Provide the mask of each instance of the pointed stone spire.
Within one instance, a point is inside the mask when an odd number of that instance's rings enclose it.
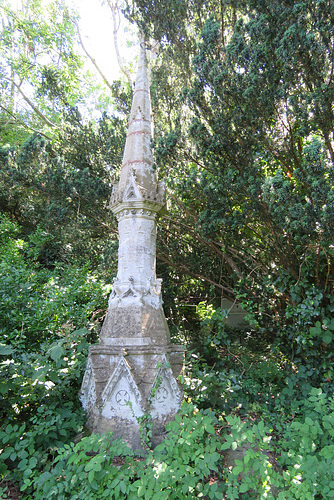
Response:
[[[160,210],[165,204],[165,194],[164,183],[158,183],[156,173],[153,167],[154,162],[151,147],[151,142],[153,134],[151,115],[151,105],[148,76],[146,52],[144,42],[141,41],[137,75],[136,79],[127,134],[119,183],[114,188],[110,202],[110,208],[116,213],[118,212],[117,207],[118,203],[126,201],[129,197],[128,190],[132,193],[132,198],[149,200],[161,205]]]
[[[129,179],[129,176],[134,175],[138,184],[143,188],[151,190],[156,183],[156,177],[153,171],[153,158],[151,150],[152,127],[151,116],[151,105],[148,78],[146,52],[142,41],[139,58],[138,69],[135,85],[132,104],[129,121],[127,136],[119,185],[120,190],[124,189]]]
[[[140,416],[150,413],[153,424],[153,445],[163,440],[165,424],[173,418],[181,403],[182,393],[176,380],[183,366],[184,347],[171,344],[169,330],[162,306],[161,291],[161,280],[156,278],[156,235],[158,214],[165,207],[165,187],[163,182],[158,182],[153,166],[151,147],[152,129],[150,96],[145,48],[142,42],[125,148],[119,183],[114,187],[109,206],[117,217],[119,234],[118,269],[109,300],[108,310],[100,334],[99,346],[91,346],[81,392],[81,401],[88,415],[88,426],[92,432],[113,431],[115,437],[123,436],[133,449],[140,449]]]

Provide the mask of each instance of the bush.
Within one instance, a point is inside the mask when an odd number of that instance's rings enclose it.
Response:
[[[52,468],[34,479],[35,492],[32,498],[41,500],[47,498],[61,500],[66,498],[88,500],[105,498],[112,499],[173,499],[200,498],[207,495],[209,499],[222,498],[222,488],[216,481],[209,484],[208,477],[221,468],[220,444],[215,432],[216,419],[212,413],[198,410],[192,405],[185,404],[175,418],[167,427],[168,435],[164,442],[151,451],[142,460],[134,459],[132,451],[120,439],[112,441],[112,434],[94,435],[84,438],[76,445],[72,444],[60,449],[53,462]]]
[[[96,340],[99,327],[98,319],[106,305],[107,287],[90,272],[88,265],[80,268],[72,264],[56,264],[52,270],[43,268],[37,261],[40,249],[48,235],[39,230],[25,240],[20,238],[20,229],[6,217],[0,217],[0,293],[3,299],[0,304],[1,341],[0,346],[0,439],[4,446],[0,450],[0,478],[8,477],[27,486],[34,475],[40,474],[57,449],[72,439],[75,434],[81,430],[84,423],[84,414],[78,399],[79,388],[87,357],[89,343]]]

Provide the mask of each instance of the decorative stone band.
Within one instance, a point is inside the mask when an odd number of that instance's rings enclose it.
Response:
[[[146,135],[150,137],[151,137],[151,133],[144,130],[138,130],[136,131],[128,132],[127,137],[130,137],[134,135]],[[131,163],[137,163],[135,162],[128,162],[124,164],[123,167],[128,164]],[[143,121],[141,120],[134,120],[134,122],[139,121]]]
[[[142,346],[138,345],[124,345],[120,346],[100,345],[90,346],[90,354],[114,355],[118,355],[122,354],[123,356],[132,355],[151,354],[172,353],[179,354],[183,356],[185,349],[183,345],[171,344]]]
[[[137,203],[148,202],[154,206],[153,210],[157,212],[163,207],[165,206],[166,202],[165,192],[160,190],[153,192],[149,193],[146,191],[142,191],[140,199],[132,200],[124,200],[124,190],[122,191],[119,190],[117,185],[115,185],[111,196],[108,208],[112,209],[116,214],[118,204],[130,202],[132,203],[136,202]]]
[[[149,96],[150,94],[150,93],[148,89],[144,88],[136,88],[133,94],[134,95],[139,92],[144,92],[148,94]]]
[[[118,207],[114,210],[114,206],[113,209],[116,218],[118,222],[126,218],[132,218],[134,217],[154,220],[158,217],[159,209],[161,210],[161,205],[153,204],[155,205],[142,207],[140,208],[131,206],[130,204],[126,204],[122,203],[122,205]],[[119,210],[116,209],[119,208]]]
[[[140,347],[144,347],[148,348],[153,345],[156,345],[156,339],[149,337],[138,337],[134,338],[124,337],[109,337],[111,336],[103,338],[103,343],[101,343],[101,346],[107,346],[111,348],[119,349],[123,349],[124,345],[134,348]]]

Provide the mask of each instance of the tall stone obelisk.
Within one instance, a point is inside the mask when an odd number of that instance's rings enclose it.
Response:
[[[152,130],[150,97],[145,49],[142,43],[122,167],[119,182],[114,186],[109,206],[117,218],[119,232],[118,273],[114,281],[107,314],[101,330],[99,344],[91,347],[81,390],[81,401],[88,415],[88,426],[92,432],[113,431],[115,438],[122,436],[134,450],[141,449],[141,416],[150,414],[152,418],[153,428],[153,445],[163,440],[165,424],[173,418],[181,404],[182,393],[176,379],[183,368],[183,347],[170,343],[169,329],[163,312],[161,294],[161,280],[156,278],[156,220],[165,206],[165,187],[163,182],[158,182],[153,166],[151,147]]]

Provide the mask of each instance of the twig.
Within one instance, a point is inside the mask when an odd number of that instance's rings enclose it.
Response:
[[[72,21],[75,25],[76,26],[79,39],[79,42],[83,50],[94,66],[100,75],[104,82],[108,87],[110,90],[114,90],[113,89],[109,81],[102,71],[99,67],[96,61],[91,55],[86,48],[83,42],[80,31],[77,21],[72,18],[71,19]]]

